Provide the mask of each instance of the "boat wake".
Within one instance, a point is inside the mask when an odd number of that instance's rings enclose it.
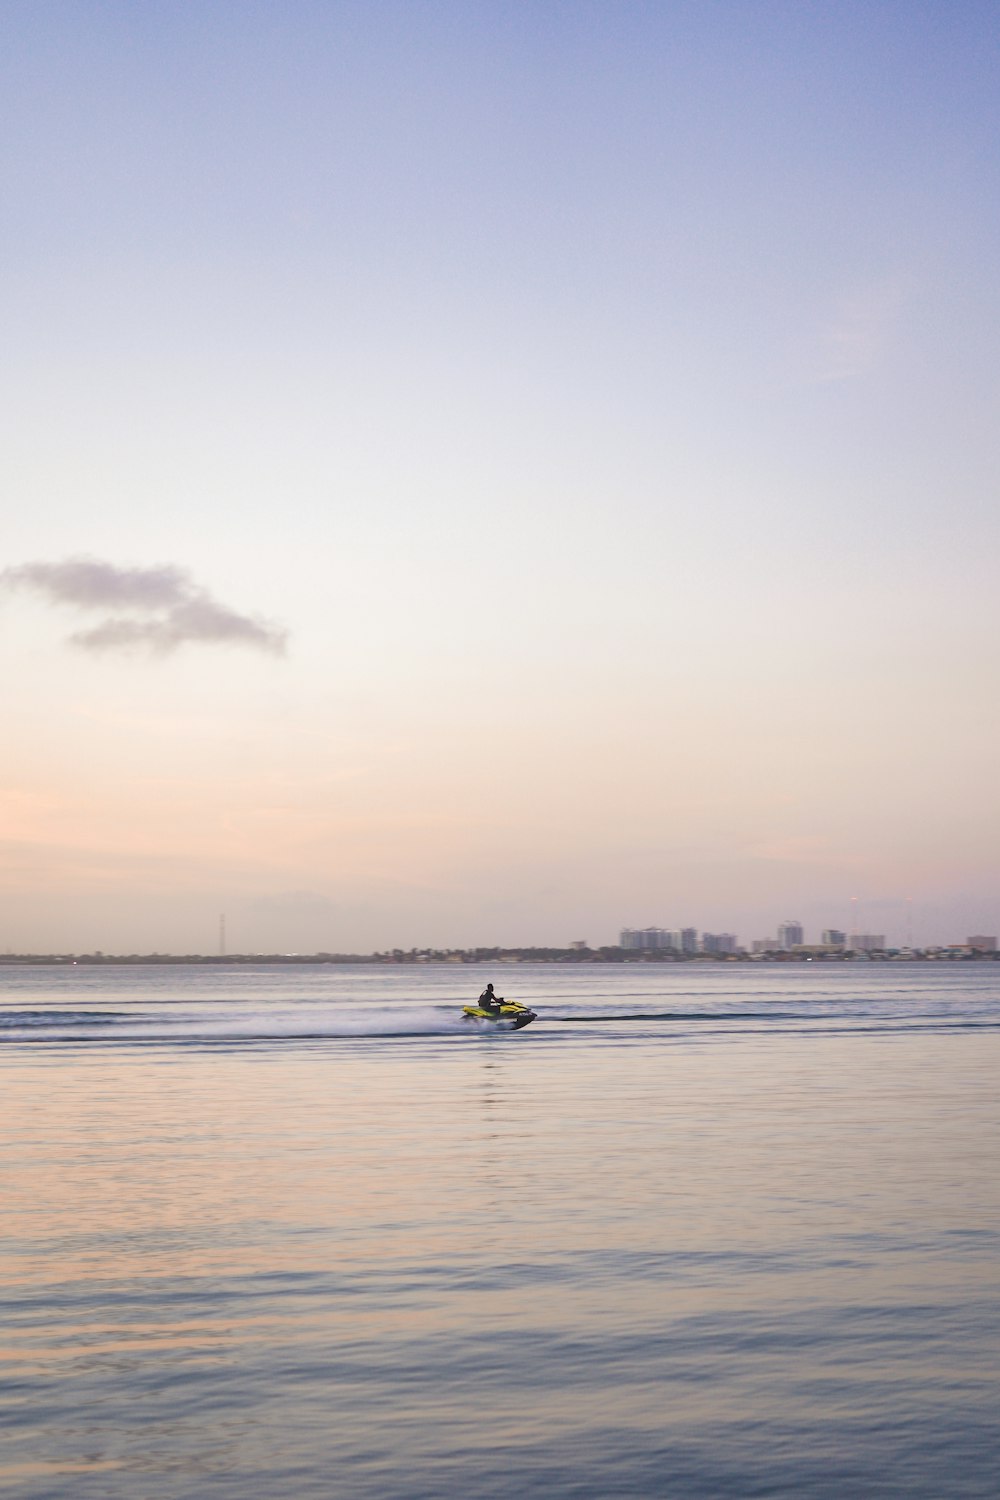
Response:
[[[356,1038],[465,1037],[482,1035],[456,1015],[453,1007],[406,1007],[354,1009],[308,1007],[299,1010],[263,1011],[259,1008],[243,1013],[150,1013],[39,1009],[4,1012],[0,1020],[0,1045],[20,1042],[92,1044],[248,1044],[288,1040],[301,1042]]]

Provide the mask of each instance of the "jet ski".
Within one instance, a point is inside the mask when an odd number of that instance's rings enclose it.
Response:
[[[500,1004],[499,1012],[476,1005],[463,1006],[463,1020],[474,1024],[484,1030],[511,1031],[520,1029],[528,1025],[537,1018],[537,1013],[519,1002],[503,1000]]]

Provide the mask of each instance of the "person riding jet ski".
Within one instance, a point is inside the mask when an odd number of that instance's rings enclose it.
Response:
[[[488,1030],[507,1031],[519,1030],[536,1019],[536,1013],[523,1003],[516,1001],[507,1002],[495,994],[493,984],[489,982],[479,998],[478,1005],[463,1006],[463,1019]]]
[[[479,997],[479,1006],[499,1016],[501,1011],[502,997],[495,997],[493,982],[488,982],[484,990]]]

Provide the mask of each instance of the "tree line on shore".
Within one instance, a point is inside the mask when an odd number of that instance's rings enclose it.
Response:
[[[0,964],[59,965],[188,964],[211,966],[232,966],[270,964],[348,964],[389,965],[431,963],[471,964],[532,962],[537,963],[638,963],[642,964],[796,962],[886,961],[904,956],[909,959],[998,960],[1000,953],[976,952],[963,945],[901,950],[890,948],[860,955],[848,949],[835,952],[781,951],[749,954],[744,950],[731,954],[682,953],[672,950],[627,950],[618,946],[574,947],[479,947],[464,949],[396,949],[359,954],[320,951],[314,953],[148,954],[68,953],[0,953]]]

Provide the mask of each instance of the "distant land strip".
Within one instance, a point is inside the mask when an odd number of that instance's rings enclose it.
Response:
[[[110,954],[97,950],[86,953],[0,953],[0,965],[175,965],[244,966],[274,964],[324,965],[337,964],[367,965],[564,963],[569,964],[734,964],[825,962],[1000,962],[1000,952],[981,951],[963,944],[933,947],[905,949],[889,948],[864,952],[846,949],[833,952],[819,948],[811,952],[806,944],[794,951],[776,949],[761,953],[683,953],[671,950],[631,950],[616,946],[557,948],[551,947],[387,950],[364,954],[324,952],[302,953],[162,954]]]

